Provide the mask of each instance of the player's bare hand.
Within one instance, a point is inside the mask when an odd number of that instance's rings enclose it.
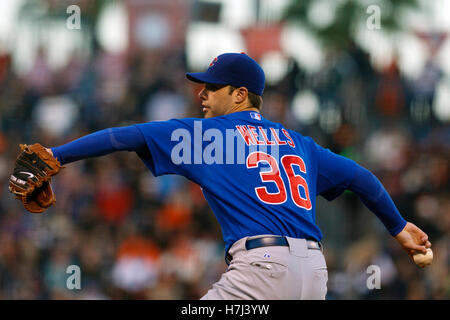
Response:
[[[428,235],[415,225],[409,222],[408,221],[404,228],[395,238],[403,248],[409,255],[412,259],[414,254],[419,253],[426,254],[427,248],[431,248],[431,243],[428,239]]]

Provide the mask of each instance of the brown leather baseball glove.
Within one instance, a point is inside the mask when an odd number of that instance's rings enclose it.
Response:
[[[42,213],[56,201],[51,185],[51,177],[55,175],[63,168],[58,160],[54,157],[40,144],[37,143],[32,145],[20,144],[21,153],[18,156],[15,162],[15,167],[13,173],[10,177],[9,182],[9,189],[11,193],[15,194],[16,198],[20,200],[28,211],[34,213]]]

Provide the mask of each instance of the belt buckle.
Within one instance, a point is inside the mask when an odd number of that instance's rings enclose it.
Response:
[[[321,242],[319,241],[316,242],[317,241],[314,241],[315,243],[316,245],[317,243],[318,249],[319,250],[322,252],[323,252],[323,246]]]
[[[323,252],[323,247],[321,243],[321,242],[313,240],[307,240],[307,243],[308,249],[314,249],[319,250]]]

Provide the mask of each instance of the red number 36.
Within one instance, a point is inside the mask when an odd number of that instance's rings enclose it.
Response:
[[[269,164],[271,170],[263,172],[259,172],[262,182],[272,182],[276,184],[278,191],[279,192],[269,193],[266,187],[256,187],[255,191],[259,199],[263,202],[269,204],[281,204],[287,201],[287,193],[285,184],[280,174],[278,163],[274,157],[264,152],[253,152],[247,157],[246,162],[247,168],[257,168],[260,162],[265,162]],[[301,176],[294,173],[293,166],[298,166],[301,172],[306,173],[306,169],[305,164],[301,157],[294,155],[284,155],[281,159],[281,164],[288,178],[290,195],[295,205],[306,210],[310,210],[312,206],[310,199],[308,187],[306,180]],[[303,188],[306,198],[303,198],[300,194],[299,187]]]

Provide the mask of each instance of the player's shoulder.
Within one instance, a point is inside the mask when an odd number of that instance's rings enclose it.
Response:
[[[163,131],[179,129],[196,130],[204,130],[210,128],[215,128],[219,129],[225,127],[227,123],[231,121],[225,116],[218,116],[220,117],[206,118],[191,117],[179,118],[174,118],[166,120],[158,121],[153,121],[142,123],[134,124],[140,128],[151,130],[163,130]]]

